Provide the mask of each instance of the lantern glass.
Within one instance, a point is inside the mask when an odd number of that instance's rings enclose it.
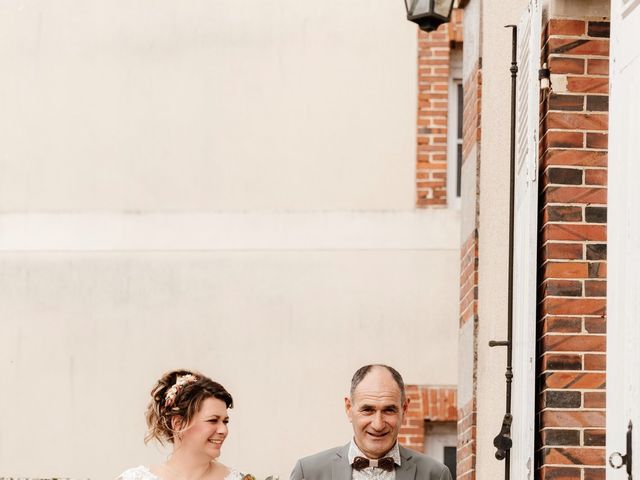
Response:
[[[418,15],[423,15],[431,11],[430,5],[433,0],[404,0],[405,7],[407,8],[407,13],[410,17],[414,17]]]
[[[434,5],[434,13],[448,19],[450,15],[453,3],[451,0],[435,0]]]
[[[422,14],[430,13],[430,5],[433,0],[412,0],[412,5],[410,13],[413,16],[424,15]]]

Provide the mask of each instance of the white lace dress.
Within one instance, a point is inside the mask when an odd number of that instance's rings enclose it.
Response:
[[[131,468],[123,472],[116,480],[162,480],[161,478],[153,474],[147,467],[143,466],[139,466],[137,467]],[[244,476],[242,473],[234,469],[230,469],[229,474],[223,480],[242,480]]]

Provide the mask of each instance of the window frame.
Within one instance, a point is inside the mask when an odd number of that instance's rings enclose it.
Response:
[[[447,148],[447,207],[452,208],[459,209],[461,204],[461,172],[462,162],[463,120],[462,115],[464,99],[464,94],[462,86],[462,48],[452,48],[450,51],[450,70],[448,85]]]

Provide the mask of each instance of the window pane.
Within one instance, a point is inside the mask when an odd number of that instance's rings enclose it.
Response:
[[[461,196],[461,178],[462,156],[462,144],[458,144],[457,147],[457,164],[456,187],[456,196],[459,197]]]
[[[461,82],[457,86],[457,110],[458,114],[457,119],[457,135],[458,139],[463,139],[463,105],[464,101],[463,92],[463,88]]]
[[[452,478],[456,479],[456,447],[444,447],[444,463],[449,469],[452,475]]]

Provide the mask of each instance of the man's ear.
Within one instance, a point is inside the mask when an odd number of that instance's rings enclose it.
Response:
[[[406,398],[402,406],[402,410],[403,414],[406,414],[410,401],[410,398]]]
[[[352,405],[351,400],[349,397],[345,397],[344,399],[345,405],[345,411],[350,422],[352,421],[351,413]]]

